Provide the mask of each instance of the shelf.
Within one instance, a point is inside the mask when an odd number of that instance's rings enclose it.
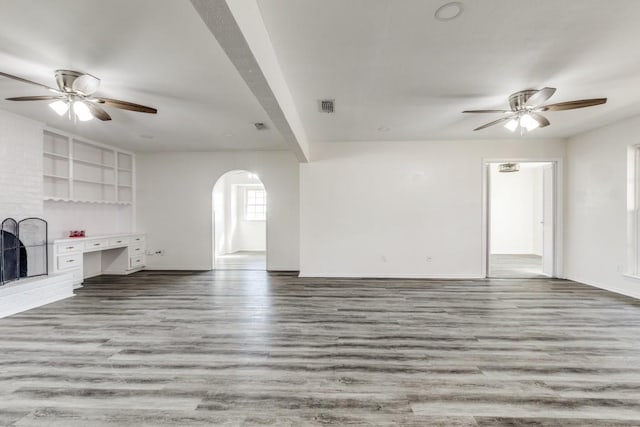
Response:
[[[44,155],[50,157],[58,158],[62,159],[69,160],[69,157],[66,155],[50,152],[43,152]]]
[[[133,154],[123,152],[115,148],[94,142],[83,141],[72,136],[64,136],[45,129],[43,137],[43,164],[44,200],[62,202],[121,205],[133,205],[135,185],[132,179],[135,158]]]
[[[100,185],[113,186],[116,184],[112,183],[107,183],[96,181],[89,180],[85,179],[75,178],[72,180],[75,182],[79,182],[93,184]]]
[[[61,197],[47,196],[43,198],[46,201],[72,202],[83,203],[109,204],[130,205],[133,203],[131,202],[118,201],[98,200],[85,200],[65,198]]]
[[[79,159],[74,158],[73,161],[74,162],[95,166],[107,169],[114,169],[114,167],[112,164],[111,166],[103,164],[96,162]]]

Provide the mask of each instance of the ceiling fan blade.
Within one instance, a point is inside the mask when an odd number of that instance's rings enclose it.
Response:
[[[486,124],[474,129],[474,131],[476,131],[484,129],[494,125],[496,125],[510,120],[514,117],[512,116],[507,116]]]
[[[492,110],[486,109],[488,110],[466,110],[461,113],[465,113],[507,113],[511,113],[514,111],[508,110]]]
[[[111,120],[111,118],[109,114],[102,108],[90,102],[86,102],[85,104],[87,105],[92,115],[102,121],[107,121]]]
[[[6,98],[6,100],[15,101],[34,101],[47,100],[64,99],[64,97],[60,96],[26,96],[22,97],[16,97]]]
[[[529,113],[533,119],[537,122],[540,128],[542,128],[550,125],[550,123],[548,119],[542,115],[538,113],[530,111]]]
[[[540,105],[549,99],[555,92],[557,88],[544,87],[529,97],[523,107],[536,107]]]
[[[42,87],[52,92],[56,93],[60,93],[60,91],[46,85],[35,82],[16,76],[1,72],[0,71],[0,76],[2,76],[22,82],[31,84]]]
[[[556,104],[544,105],[535,110],[542,111],[559,111],[575,109],[583,108],[603,104],[607,102],[607,98],[596,98],[594,99],[589,99],[579,100],[557,103]]]
[[[72,84],[72,90],[78,92],[84,95],[90,95],[94,93],[98,89],[100,85],[100,79],[97,78],[89,74],[83,74],[75,79]]]
[[[113,107],[133,111],[153,114],[157,114],[157,109],[129,102],[118,100],[99,97],[90,99],[92,100],[110,107]]]

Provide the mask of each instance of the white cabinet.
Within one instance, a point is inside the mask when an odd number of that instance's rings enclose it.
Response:
[[[57,131],[45,130],[43,138],[44,186],[45,200],[55,200],[106,203],[132,204],[134,200],[134,167],[135,163],[133,153],[128,152],[105,145],[83,139]]]
[[[121,234],[106,236],[94,236],[82,238],[72,238],[55,240],[51,243],[52,247],[50,251],[50,264],[53,268],[53,272],[72,272],[74,277],[74,286],[80,286],[84,278],[100,274],[117,274],[121,275],[128,274],[141,270],[145,265],[145,236],[141,234]]]

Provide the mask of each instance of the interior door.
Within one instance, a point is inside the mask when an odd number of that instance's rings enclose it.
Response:
[[[543,274],[553,278],[555,271],[555,253],[554,249],[555,245],[554,239],[555,207],[555,193],[554,189],[555,175],[554,164],[544,165],[543,172],[543,226],[542,230],[543,234]]]

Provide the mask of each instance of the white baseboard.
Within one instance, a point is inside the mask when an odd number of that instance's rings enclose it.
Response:
[[[315,277],[320,278],[360,278],[383,279],[387,278],[392,279],[421,279],[444,280],[461,280],[484,279],[484,277],[477,275],[455,274],[422,274],[418,273],[414,274],[409,273],[387,274],[378,274],[364,273],[360,274],[348,273],[330,273],[332,274],[322,273],[300,272],[299,277],[307,277],[311,278]]]
[[[212,266],[145,266],[144,269],[145,271],[162,270],[160,271],[169,270],[193,271],[210,271]]]
[[[267,271],[295,271],[295,272],[299,271],[299,267],[297,266],[276,266],[268,265],[267,267]]]
[[[636,290],[621,289],[616,287],[605,285],[597,284],[593,282],[587,280],[583,280],[579,278],[567,278],[567,279],[578,283],[583,284],[603,290],[634,298],[636,299],[640,299],[640,289]]]

